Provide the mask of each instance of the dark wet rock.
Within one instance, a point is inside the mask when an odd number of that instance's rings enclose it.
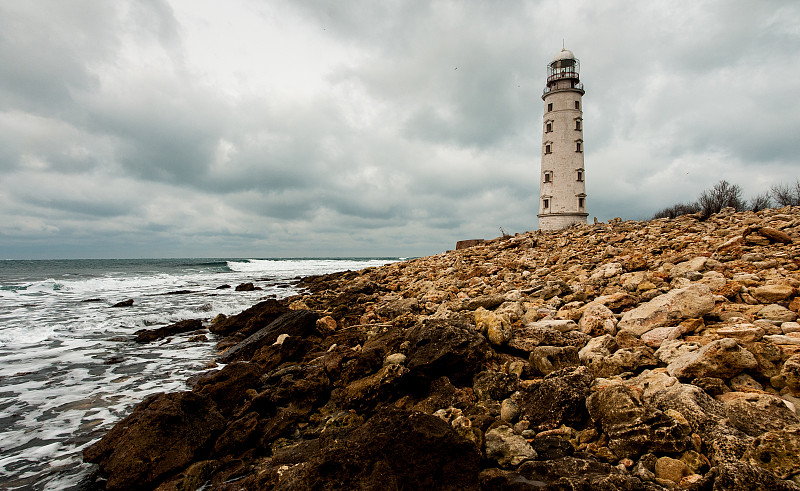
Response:
[[[559,459],[567,456],[571,456],[574,452],[574,448],[570,442],[558,436],[552,435],[542,435],[534,438],[531,442],[531,447],[537,452],[537,460],[548,460]]]
[[[258,290],[262,289],[255,286],[252,282],[247,282],[238,285],[235,287],[235,291],[240,292],[246,292]]]
[[[420,377],[430,380],[446,375],[454,379],[470,379],[479,368],[486,357],[489,349],[487,340],[466,321],[446,319],[423,319],[413,326],[406,334],[406,339],[409,343],[406,366],[410,369],[415,377]]]
[[[462,406],[472,401],[473,398],[471,393],[454,386],[447,377],[441,377],[430,383],[429,392],[427,396],[414,405],[413,409],[431,414],[440,409],[456,406]]]
[[[133,299],[126,299],[128,300],[121,301],[112,305],[112,307],[116,308],[121,307],[132,307],[134,302]]]
[[[263,385],[260,368],[256,365],[246,362],[236,362],[227,365],[221,369],[207,373],[195,380],[193,391],[208,397],[214,401],[219,409],[224,415],[229,416],[235,413],[237,408],[241,407],[246,399],[248,390],[260,390]]]
[[[593,393],[586,401],[587,408],[593,420],[608,437],[608,446],[617,456],[625,458],[635,458],[646,451],[673,453],[684,451],[691,443],[691,429],[687,422],[679,421],[659,410],[642,403],[631,389],[623,385],[612,385]]]
[[[373,375],[354,381],[337,393],[340,406],[346,409],[354,409],[361,412],[365,410],[374,408],[379,403],[386,402],[402,393],[403,386],[406,380],[405,376],[409,373],[409,369],[401,365],[392,364],[384,367]]]
[[[224,284],[217,287],[215,288],[218,289],[227,289],[231,288],[231,285],[227,284]]]
[[[714,491],[759,491],[763,490],[776,491],[799,491],[800,487],[792,482],[780,479],[770,472],[756,465],[734,461],[719,464],[711,469],[704,480],[704,485],[699,489],[710,489]]]
[[[487,370],[479,373],[473,378],[473,389],[476,396],[479,400],[491,399],[497,401],[502,401],[514,392],[517,388],[518,377],[513,374],[508,374],[491,370]]]
[[[236,315],[224,318],[212,324],[208,329],[213,333],[219,335],[226,336],[235,332],[245,337],[267,326],[281,315],[289,311],[288,307],[273,299],[269,299],[255,305]]]
[[[267,413],[277,407],[288,406],[301,413],[307,413],[325,401],[329,397],[330,381],[323,367],[319,365],[293,365],[269,374],[264,381],[265,389],[254,399],[252,404],[254,408],[262,413]]]
[[[270,345],[276,342],[281,335],[296,336],[302,338],[314,332],[316,328],[317,314],[307,310],[296,310],[282,314],[265,327],[256,332],[226,351],[217,358],[220,363],[228,363],[239,360],[249,360],[261,347]]]
[[[327,441],[319,453],[302,465],[292,467],[282,473],[275,487],[280,490],[311,489],[328,490],[351,489],[427,489],[450,490],[478,490],[480,454],[471,443],[458,435],[452,427],[439,418],[422,413],[391,409],[383,409],[363,425],[355,429],[344,438]]]
[[[258,434],[259,426],[259,413],[252,411],[237,419],[229,424],[215,442],[213,450],[215,455],[225,455],[233,452],[252,442]]]
[[[517,472],[495,468],[489,468],[482,471],[479,476],[480,484],[482,489],[500,491],[525,491],[540,490],[546,486],[546,483],[539,481],[533,481],[526,478]]]
[[[170,474],[184,467],[198,457],[224,427],[224,419],[210,399],[194,392],[165,393],[160,393],[148,397],[134,409],[133,413],[116,425],[100,440],[84,450],[84,460],[99,464],[100,473],[107,478],[106,489],[114,490],[152,488]]]
[[[196,292],[189,290],[177,290],[175,291],[170,291],[165,293],[165,295],[182,295],[194,293]]]
[[[91,299],[87,299],[81,300],[81,302],[86,303],[95,303],[104,301],[104,299],[100,298],[89,298]]]
[[[589,459],[568,456],[560,458],[543,461],[529,461],[525,462],[518,468],[518,472],[528,480],[544,482],[550,484],[564,477],[574,477],[590,475],[601,476],[618,475],[622,472],[612,465]]]
[[[562,425],[579,426],[588,419],[585,401],[589,394],[592,377],[590,371],[585,367],[579,367],[575,369],[564,369],[551,373],[543,379],[520,389],[518,402],[521,412],[520,417],[529,420],[532,429],[545,430],[554,429]]]
[[[135,340],[138,343],[146,343],[185,332],[197,331],[203,328],[202,321],[199,319],[188,319],[163,327],[156,329],[145,329],[139,330],[134,333],[136,337]]]

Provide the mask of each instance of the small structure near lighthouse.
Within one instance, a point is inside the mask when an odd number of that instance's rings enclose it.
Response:
[[[575,223],[586,223],[588,214],[585,187],[585,181],[582,110],[582,97],[585,93],[579,77],[580,65],[579,61],[570,50],[562,49],[548,66],[546,87],[542,96],[544,103],[543,130],[540,183],[539,217],[539,229],[544,230],[557,230],[566,228]]]

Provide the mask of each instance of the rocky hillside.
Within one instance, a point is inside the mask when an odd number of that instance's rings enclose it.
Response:
[[[531,232],[490,241],[474,247],[382,267],[301,280],[307,293],[284,301],[267,300],[240,314],[209,325],[219,342],[221,368],[198,375],[188,391],[150,396],[83,455],[99,465],[100,483],[110,489],[306,489],[614,489],[637,490],[688,489],[705,490],[800,489],[800,334],[800,207],[741,213],[726,210],[703,222],[692,216],[643,222],[615,220],[556,233]]]

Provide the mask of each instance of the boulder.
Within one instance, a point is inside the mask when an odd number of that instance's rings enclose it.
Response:
[[[532,428],[538,430],[548,430],[557,428],[562,425],[578,426],[588,419],[585,402],[590,390],[592,375],[588,368],[583,366],[573,369],[563,369],[549,374],[542,379],[520,389],[517,401],[521,411],[520,417],[529,421]]]
[[[112,305],[113,308],[128,307],[132,307],[134,302],[133,299],[126,299],[128,300],[121,301],[116,303]]]
[[[667,368],[669,374],[678,378],[714,377],[729,378],[746,370],[755,368],[758,364],[753,354],[741,347],[734,339],[724,338],[708,343],[696,352],[689,353],[672,361]]]
[[[245,362],[235,362],[225,366],[221,369],[208,372],[197,378],[194,383],[193,392],[200,394],[214,401],[219,411],[226,416],[232,415],[246,400],[248,390],[260,391],[262,387],[261,371],[256,364]]]
[[[216,359],[221,363],[228,363],[241,360],[249,360],[261,347],[273,344],[283,334],[303,338],[316,331],[316,321],[318,317],[316,313],[306,310],[296,310],[281,314],[268,325],[249,336],[244,340],[230,348]]]
[[[782,398],[771,394],[753,393],[738,393],[738,397],[732,398],[733,393],[728,393],[724,403],[726,414],[731,425],[751,436],[758,436],[769,431],[778,431],[788,426],[800,424],[800,420],[793,410],[789,409]]]
[[[575,346],[566,346],[562,347],[552,346],[538,346],[530,353],[529,362],[532,368],[541,375],[545,375],[564,368],[573,368],[580,365],[580,360],[578,350]]]
[[[640,401],[631,389],[623,385],[611,385],[591,394],[586,403],[590,415],[595,423],[599,425],[608,437],[608,446],[617,456],[625,458],[634,458],[647,451],[670,453],[682,452],[691,444],[691,429],[686,421],[682,421],[682,417],[677,419]]]
[[[663,326],[676,325],[685,319],[700,317],[710,312],[715,306],[714,296],[708,286],[701,284],[695,284],[687,287],[673,290],[665,294],[656,297],[652,300],[625,313],[616,328],[627,330],[638,336],[654,328]]]
[[[209,326],[209,330],[213,333],[219,335],[226,336],[235,332],[245,337],[267,326],[281,315],[289,311],[288,307],[285,306],[274,299],[268,299],[255,305],[236,315],[225,317]]]
[[[754,439],[743,456],[742,460],[766,469],[783,479],[787,479],[796,474],[800,473],[800,424],[794,424],[783,428],[767,432]]]
[[[510,348],[522,351],[531,352],[536,347],[540,345],[549,346],[574,346],[580,349],[591,339],[588,335],[577,331],[563,332],[547,327],[539,326],[536,322],[513,330],[511,338],[507,344]]]
[[[182,333],[199,330],[203,328],[201,319],[188,319],[163,327],[156,329],[145,329],[139,330],[134,333],[136,337],[135,340],[138,343],[145,343]]]
[[[501,314],[487,310],[481,307],[474,311],[474,320],[477,328],[480,332],[485,334],[490,342],[494,345],[504,345],[511,337],[512,332],[510,319],[508,314]]]
[[[771,321],[775,321],[780,323],[785,322],[790,322],[795,321],[798,317],[797,313],[782,306],[777,304],[770,304],[765,306],[757,312],[757,318],[766,319]]]
[[[799,491],[800,487],[790,481],[783,480],[771,472],[757,465],[735,461],[720,463],[712,468],[706,478],[707,485],[699,489],[711,489],[711,491],[752,491],[756,490],[783,491]]]
[[[516,467],[525,461],[534,459],[538,456],[529,443],[522,436],[515,434],[513,430],[507,426],[500,426],[486,432],[485,439],[486,457],[490,459],[496,460],[499,465],[503,467]]]
[[[586,305],[583,310],[583,313],[578,323],[578,327],[580,331],[593,337],[604,334],[616,335],[616,330],[617,322],[613,312],[606,306],[600,303],[593,302]]]
[[[194,392],[157,393],[148,397],[137,406],[131,414],[116,424],[103,438],[86,448],[83,453],[84,461],[98,463],[100,472],[107,478],[106,489],[115,490],[153,488],[162,480],[191,462],[212,443],[224,426],[224,419],[210,399]]]
[[[403,298],[389,301],[378,305],[375,310],[378,315],[385,318],[392,319],[404,314],[416,311],[420,308],[419,300],[414,297],[410,298]]]
[[[281,473],[275,486],[275,490],[306,489],[332,490],[345,489],[411,489],[478,490],[481,455],[471,442],[459,436],[451,426],[439,418],[424,413],[386,408],[343,437],[323,441],[318,452],[313,454],[304,464],[291,467]]]
[[[751,289],[749,293],[760,302],[766,304],[771,304],[786,300],[793,296],[796,291],[793,286],[786,284],[770,284]]]
[[[489,351],[488,343],[484,337],[465,321],[456,319],[422,319],[407,331],[405,338],[409,344],[406,366],[413,372],[414,376],[430,380],[446,375],[455,379],[471,379],[473,374],[479,370]]]
[[[485,400],[490,399],[496,401],[502,401],[505,399],[517,389],[518,378],[516,375],[503,373],[492,370],[485,370],[475,375],[472,386],[476,397],[480,400]]]

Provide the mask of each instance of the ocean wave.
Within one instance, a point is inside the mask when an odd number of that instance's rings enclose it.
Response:
[[[400,260],[396,258],[372,258],[368,259],[350,258],[327,258],[323,259],[251,259],[232,261],[227,261],[228,268],[235,272],[256,273],[266,273],[283,279],[310,275],[331,273],[349,270],[359,270],[369,267],[382,265]]]

